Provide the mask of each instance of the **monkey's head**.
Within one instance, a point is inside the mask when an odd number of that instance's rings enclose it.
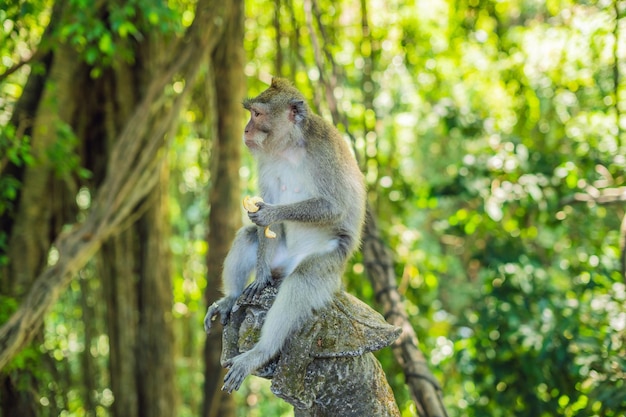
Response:
[[[244,137],[245,144],[253,151],[258,150],[269,151],[282,149],[293,141],[298,141],[301,137],[300,129],[307,118],[309,109],[302,94],[286,79],[273,78],[271,86],[256,97],[244,100],[243,105],[250,113],[251,117],[245,128]]]

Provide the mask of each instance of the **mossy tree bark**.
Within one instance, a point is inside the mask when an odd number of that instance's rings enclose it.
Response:
[[[234,1],[228,4],[228,17],[223,40],[212,54],[211,63],[212,70],[209,78],[212,83],[209,106],[214,110],[209,113],[216,115],[211,121],[214,134],[209,202],[210,207],[207,264],[207,287],[205,291],[205,299],[208,305],[221,297],[220,289],[222,264],[237,231],[241,225],[241,210],[239,176],[241,157],[244,112],[241,103],[245,96],[245,80],[243,76],[244,56],[243,44],[244,14],[243,2]],[[205,371],[204,400],[202,417],[235,416],[235,407],[232,397],[221,390],[225,370],[220,366],[221,344],[221,327],[207,336],[204,353]]]

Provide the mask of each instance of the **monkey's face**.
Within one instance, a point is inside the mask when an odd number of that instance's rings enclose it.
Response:
[[[247,147],[253,150],[263,147],[266,143],[271,132],[271,121],[269,115],[269,110],[268,106],[262,103],[244,103],[244,107],[250,111],[250,119],[247,124],[244,131],[244,141]]]
[[[244,141],[247,147],[252,151],[274,152],[282,149],[289,140],[291,134],[295,124],[289,117],[290,111],[288,107],[282,110],[271,108],[269,104],[255,102],[245,104],[250,112],[250,119],[247,124],[244,131]]]

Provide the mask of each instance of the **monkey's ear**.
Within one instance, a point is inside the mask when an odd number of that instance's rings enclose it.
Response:
[[[296,124],[300,124],[306,119],[307,115],[307,111],[306,106],[303,100],[295,99],[290,101],[290,110],[289,119]]]

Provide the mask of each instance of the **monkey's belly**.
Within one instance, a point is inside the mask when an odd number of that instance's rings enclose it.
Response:
[[[281,268],[287,276],[305,259],[314,254],[326,253],[331,252],[338,247],[338,239],[332,234],[318,226],[297,224],[287,222],[285,225],[285,233],[286,237],[277,249],[271,264],[273,269]]]

